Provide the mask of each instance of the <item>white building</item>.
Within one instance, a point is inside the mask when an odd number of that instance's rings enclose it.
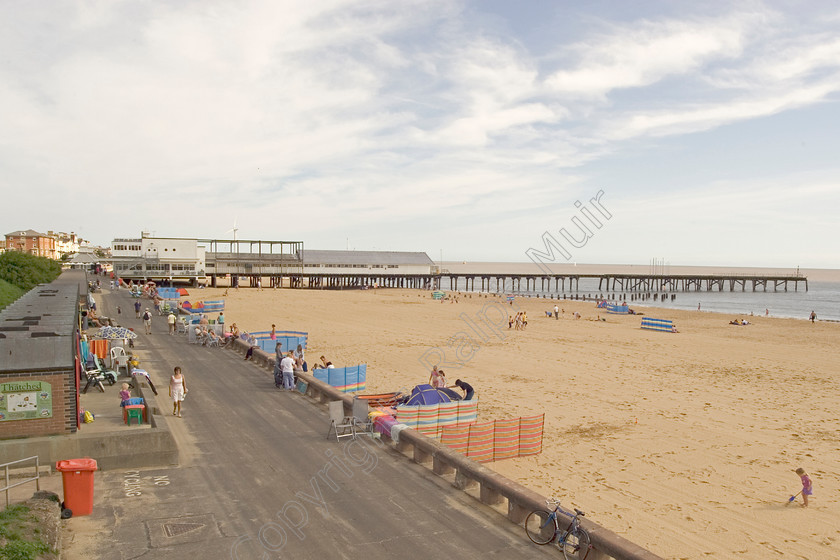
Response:
[[[111,242],[111,257],[114,273],[125,280],[183,281],[194,282],[205,277],[205,248],[198,245],[198,239],[182,238],[167,238],[153,237],[144,231],[139,238],[117,238]]]
[[[380,276],[395,275],[428,275],[434,273],[434,263],[425,252],[377,251],[310,250],[303,250],[303,275],[320,274],[342,275],[351,274],[364,274]]]
[[[162,238],[143,233],[140,238],[118,238],[111,242],[111,258],[115,274],[125,280],[195,282],[209,277],[214,287],[218,278],[247,277],[253,285],[259,278],[269,277],[274,282],[287,278],[294,287],[303,287],[302,278],[309,277],[309,286],[321,283],[324,277],[365,277],[363,283],[378,282],[377,278],[414,276],[427,277],[436,273],[433,261],[424,252],[312,250],[303,250],[303,242],[233,240],[215,240],[191,238]]]
[[[85,241],[73,232],[68,233],[62,232],[54,232],[50,231],[47,233],[56,239],[55,246],[58,258],[62,258],[66,255],[73,255],[79,252],[81,244]]]

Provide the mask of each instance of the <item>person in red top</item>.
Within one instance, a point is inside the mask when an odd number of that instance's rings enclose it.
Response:
[[[795,470],[796,474],[800,476],[801,481],[803,487],[801,492],[803,500],[803,504],[802,507],[808,507],[808,496],[812,495],[812,482],[810,478],[803,468],[800,467]]]

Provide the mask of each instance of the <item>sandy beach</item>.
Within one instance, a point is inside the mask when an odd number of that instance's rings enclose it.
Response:
[[[440,363],[451,384],[459,377],[474,385],[480,400],[479,422],[546,412],[544,451],[538,456],[491,463],[490,467],[544,494],[560,496],[565,506],[583,509],[588,518],[667,558],[832,558],[840,556],[840,511],[838,507],[838,372],[836,353],[840,324],[749,316],[750,326],[729,326],[734,316],[692,311],[633,308],[654,317],[673,319],[681,332],[674,334],[641,330],[639,316],[605,315],[590,302],[559,301],[565,313],[557,320],[544,317],[555,301],[517,298],[512,306],[498,297],[461,294],[456,303],[432,301],[429,293],[410,290],[327,291],[242,289],[230,291],[226,299],[226,323],[236,322],[242,330],[296,330],[309,332],[307,358],[311,365],[323,354],[338,366],[368,363],[367,392],[398,390],[429,381],[428,363]],[[807,510],[787,501],[802,488],[794,469],[802,466],[814,480],[814,494]],[[508,330],[505,313],[526,310],[530,325],[523,331]],[[190,300],[217,299],[224,288],[192,290]]]

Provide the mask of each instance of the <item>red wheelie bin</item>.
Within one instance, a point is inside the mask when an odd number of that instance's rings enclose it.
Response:
[[[96,460],[89,458],[81,458],[58,461],[55,468],[62,473],[62,477],[64,496],[64,502],[62,506],[62,517],[67,518],[73,515],[79,516],[92,514],[93,505],[94,471],[98,470]]]

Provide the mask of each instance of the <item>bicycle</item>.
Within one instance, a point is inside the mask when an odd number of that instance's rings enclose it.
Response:
[[[543,545],[556,541],[557,546],[562,548],[566,560],[585,560],[591,548],[590,536],[581,528],[579,518],[585,515],[581,510],[574,509],[575,515],[560,509],[560,500],[551,497],[546,503],[548,507],[554,506],[553,511],[541,510],[535,510],[526,517],[525,524],[526,533],[531,541],[539,545]],[[565,530],[560,529],[559,514],[572,518]]]

